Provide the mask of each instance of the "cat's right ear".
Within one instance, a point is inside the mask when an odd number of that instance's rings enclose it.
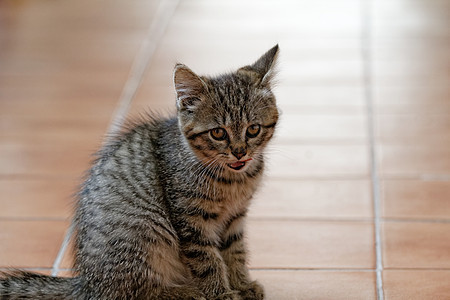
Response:
[[[173,78],[177,99],[177,108],[180,110],[187,110],[191,111],[195,109],[201,100],[201,96],[205,93],[206,89],[206,85],[202,78],[197,75],[190,69],[186,66],[182,64],[177,64],[174,69],[174,73]]]

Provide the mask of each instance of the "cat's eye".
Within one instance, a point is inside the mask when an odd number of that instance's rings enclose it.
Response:
[[[255,138],[260,132],[261,126],[257,124],[254,124],[248,127],[246,132],[246,136],[250,138]]]
[[[227,135],[226,130],[222,128],[217,128],[210,130],[210,134],[212,138],[219,141],[224,140],[226,139]]]

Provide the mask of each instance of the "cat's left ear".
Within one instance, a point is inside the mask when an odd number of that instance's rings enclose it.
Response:
[[[279,51],[279,46],[277,44],[258,59],[254,64],[241,68],[236,72],[252,77],[256,84],[263,86],[270,86],[276,73],[276,67],[277,59]]]
[[[201,77],[196,74],[190,69],[186,66],[182,64],[177,64],[174,69],[174,73],[173,78],[177,99],[177,105],[178,109],[183,110],[193,110],[201,101],[201,96],[205,94],[206,88],[206,84]]]

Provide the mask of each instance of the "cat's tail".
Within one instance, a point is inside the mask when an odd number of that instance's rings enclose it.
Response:
[[[68,299],[73,299],[71,295],[73,290],[75,278],[54,277],[28,272],[16,270],[14,271],[0,273],[0,300],[13,299],[41,299],[45,300]]]

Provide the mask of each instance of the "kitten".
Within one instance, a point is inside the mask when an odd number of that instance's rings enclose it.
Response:
[[[263,299],[264,294],[262,286],[249,278],[244,233],[244,222],[250,200],[261,179],[264,167],[264,148],[273,135],[278,119],[278,111],[272,90],[274,70],[279,45],[271,49],[253,64],[239,69],[233,73],[215,77],[198,76],[185,65],[177,64],[174,70],[174,82],[177,100],[177,116],[169,119],[154,118],[133,125],[100,150],[81,190],[74,220],[75,236],[75,278],[59,278],[18,271],[3,274],[0,284],[1,299],[189,299]]]

